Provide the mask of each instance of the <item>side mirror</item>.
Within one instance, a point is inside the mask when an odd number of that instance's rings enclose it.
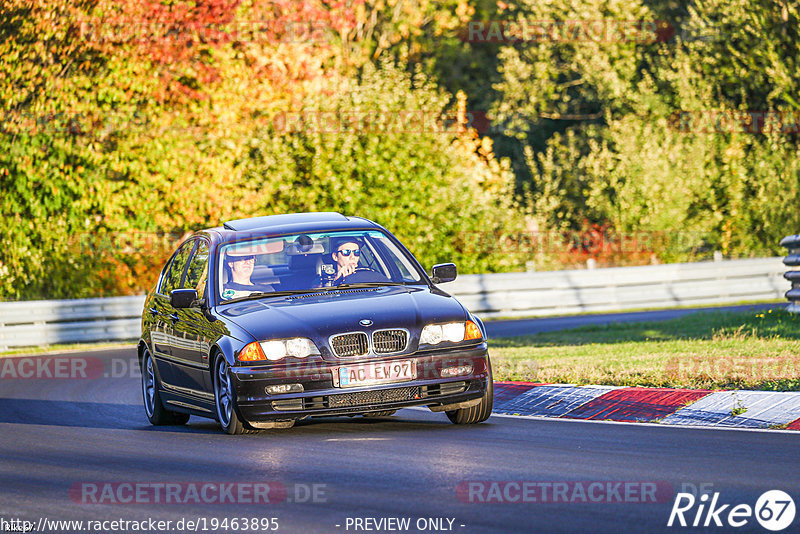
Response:
[[[432,280],[434,284],[438,284],[452,281],[456,279],[457,275],[457,268],[455,264],[451,263],[445,263],[443,264],[438,264],[433,266],[432,271]]]
[[[196,289],[175,289],[170,292],[170,303],[172,307],[179,309],[188,308],[199,305],[198,296]]]

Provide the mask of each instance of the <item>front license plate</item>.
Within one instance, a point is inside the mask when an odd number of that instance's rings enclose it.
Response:
[[[400,360],[401,361],[367,363],[358,365],[351,365],[338,368],[338,381],[340,387],[354,387],[358,386],[408,380],[412,380],[416,378],[416,369],[415,362],[410,360]]]

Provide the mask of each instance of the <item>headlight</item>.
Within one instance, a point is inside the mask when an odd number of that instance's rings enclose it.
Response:
[[[250,343],[239,353],[239,361],[257,361],[264,360],[277,361],[287,357],[305,358],[311,355],[319,355],[320,353],[313,341],[307,338],[289,338],[291,339],[273,340]]]
[[[454,343],[482,338],[481,332],[478,326],[472,321],[458,322],[426,325],[423,329],[420,336],[420,344],[426,344],[435,345],[445,341]]]

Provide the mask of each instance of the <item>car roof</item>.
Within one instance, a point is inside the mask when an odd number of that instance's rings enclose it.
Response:
[[[339,213],[333,212],[314,212],[312,213],[300,213],[273,215],[257,217],[228,221],[224,223],[224,228],[229,230],[240,231],[274,228],[274,227],[305,223],[336,222],[347,222],[348,218]]]
[[[223,241],[234,241],[242,238],[262,236],[321,231],[371,228],[382,229],[379,225],[369,220],[359,217],[348,217],[336,212],[312,212],[304,213],[285,214],[264,216],[227,221],[222,226],[209,229],[207,231],[218,233]]]

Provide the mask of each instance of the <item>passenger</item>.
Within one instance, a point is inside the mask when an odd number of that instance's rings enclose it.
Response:
[[[224,299],[230,299],[237,298],[259,292],[269,292],[275,290],[270,284],[255,284],[251,280],[255,265],[255,256],[251,254],[246,254],[233,251],[226,252],[224,267],[227,275],[227,281],[224,285],[224,289],[222,295]]]

